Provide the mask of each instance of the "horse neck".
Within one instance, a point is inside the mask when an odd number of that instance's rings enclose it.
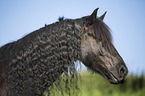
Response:
[[[21,93],[19,89],[21,85],[22,89],[24,89],[27,87],[25,91],[26,93],[30,92],[34,92],[39,94],[45,90],[45,86],[50,86],[62,73],[71,64],[76,60],[80,59],[80,55],[81,51],[80,49],[81,41],[81,35],[82,29],[81,22],[77,20],[75,21],[62,21],[61,22],[50,25],[49,25],[34,32],[29,34],[23,38],[17,41],[13,49],[13,52],[10,52],[11,56],[9,56],[10,61],[9,62],[8,69],[6,72],[8,80],[7,82],[18,82],[20,77],[20,79],[23,78],[24,79],[20,81],[27,83],[23,85],[28,85],[30,86],[24,86],[20,83],[16,90],[20,93]],[[8,83],[9,87],[5,89],[13,89],[13,87],[18,83],[13,83],[13,85],[10,84],[12,83]],[[12,91],[9,93],[17,95],[16,91]],[[48,81],[43,83],[42,81]],[[17,72],[15,74],[14,70],[15,71]],[[17,79],[13,79],[16,78],[17,76]],[[17,74],[20,73],[22,74]],[[44,86],[39,86],[42,85]]]
[[[64,56],[66,56],[68,60],[72,60],[74,61],[80,59],[81,56],[80,55],[81,49],[80,51],[81,39],[82,25],[80,21],[78,20],[73,20],[71,21],[64,21],[58,22],[54,24],[46,26],[45,27],[30,34],[19,40],[18,39],[17,46],[16,46],[18,50],[16,50],[17,52],[16,51],[17,58],[28,56],[30,54],[32,55],[36,53],[39,53],[40,57],[44,55],[47,55],[48,58],[53,58],[57,56],[59,57]],[[30,59],[33,60],[33,59],[34,58]]]

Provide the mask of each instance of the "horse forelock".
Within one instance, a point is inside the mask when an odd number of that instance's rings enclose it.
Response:
[[[113,51],[111,47],[112,43],[112,35],[110,30],[108,26],[102,21],[97,19],[96,22],[95,21],[93,25],[94,31],[95,36],[98,41],[102,42],[103,47],[110,52],[113,53],[112,51]]]
[[[112,42],[112,37],[109,27],[102,21],[97,19],[94,23],[93,25],[94,31],[95,36],[99,39],[99,41],[105,42],[106,41]]]
[[[88,20],[88,17],[83,18],[86,20],[85,23],[85,24],[87,28],[87,33],[90,33],[92,37],[93,36],[98,42],[101,42],[103,47],[108,51],[111,53],[114,53],[114,51],[111,45],[112,45],[112,36],[110,28],[101,20],[96,18],[96,20],[92,22],[89,18]]]

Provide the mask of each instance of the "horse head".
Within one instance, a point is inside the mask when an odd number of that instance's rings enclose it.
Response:
[[[84,30],[82,33],[81,46],[82,62],[90,69],[94,72],[96,72],[100,74],[105,78],[111,83],[115,83],[115,84],[123,82],[125,77],[127,76],[128,70],[122,58],[117,51],[112,43],[112,40],[110,31],[108,27],[103,21],[104,15],[105,17],[106,12],[101,16],[97,18],[97,16],[96,18],[98,8],[96,9],[95,9],[93,13],[89,16],[83,18],[84,20]]]

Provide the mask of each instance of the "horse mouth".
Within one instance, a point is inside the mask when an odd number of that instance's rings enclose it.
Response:
[[[106,74],[101,74],[104,78],[108,80],[111,84],[117,84],[124,83],[124,78],[120,78],[120,79],[112,73],[110,72]]]
[[[105,76],[107,77],[106,80],[107,78],[109,82],[113,84],[119,84],[121,82],[111,73],[110,72],[110,76]]]

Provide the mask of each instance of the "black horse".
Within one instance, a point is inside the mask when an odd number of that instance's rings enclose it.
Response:
[[[109,29],[105,23],[104,25],[103,19],[106,13],[106,12],[100,17],[97,18],[96,16],[98,8],[89,16],[88,16],[73,20],[69,19],[65,20],[60,20],[60,21],[50,25],[46,25],[46,26],[29,34],[21,39],[11,43],[5,45],[0,48],[0,96],[38,96],[43,95],[44,90],[48,87],[52,85],[54,81],[56,81],[60,76],[74,61],[79,60],[83,62],[88,68],[95,72],[99,73],[111,83],[122,83],[128,72],[128,70],[123,60],[115,48],[112,43],[111,35]]]

